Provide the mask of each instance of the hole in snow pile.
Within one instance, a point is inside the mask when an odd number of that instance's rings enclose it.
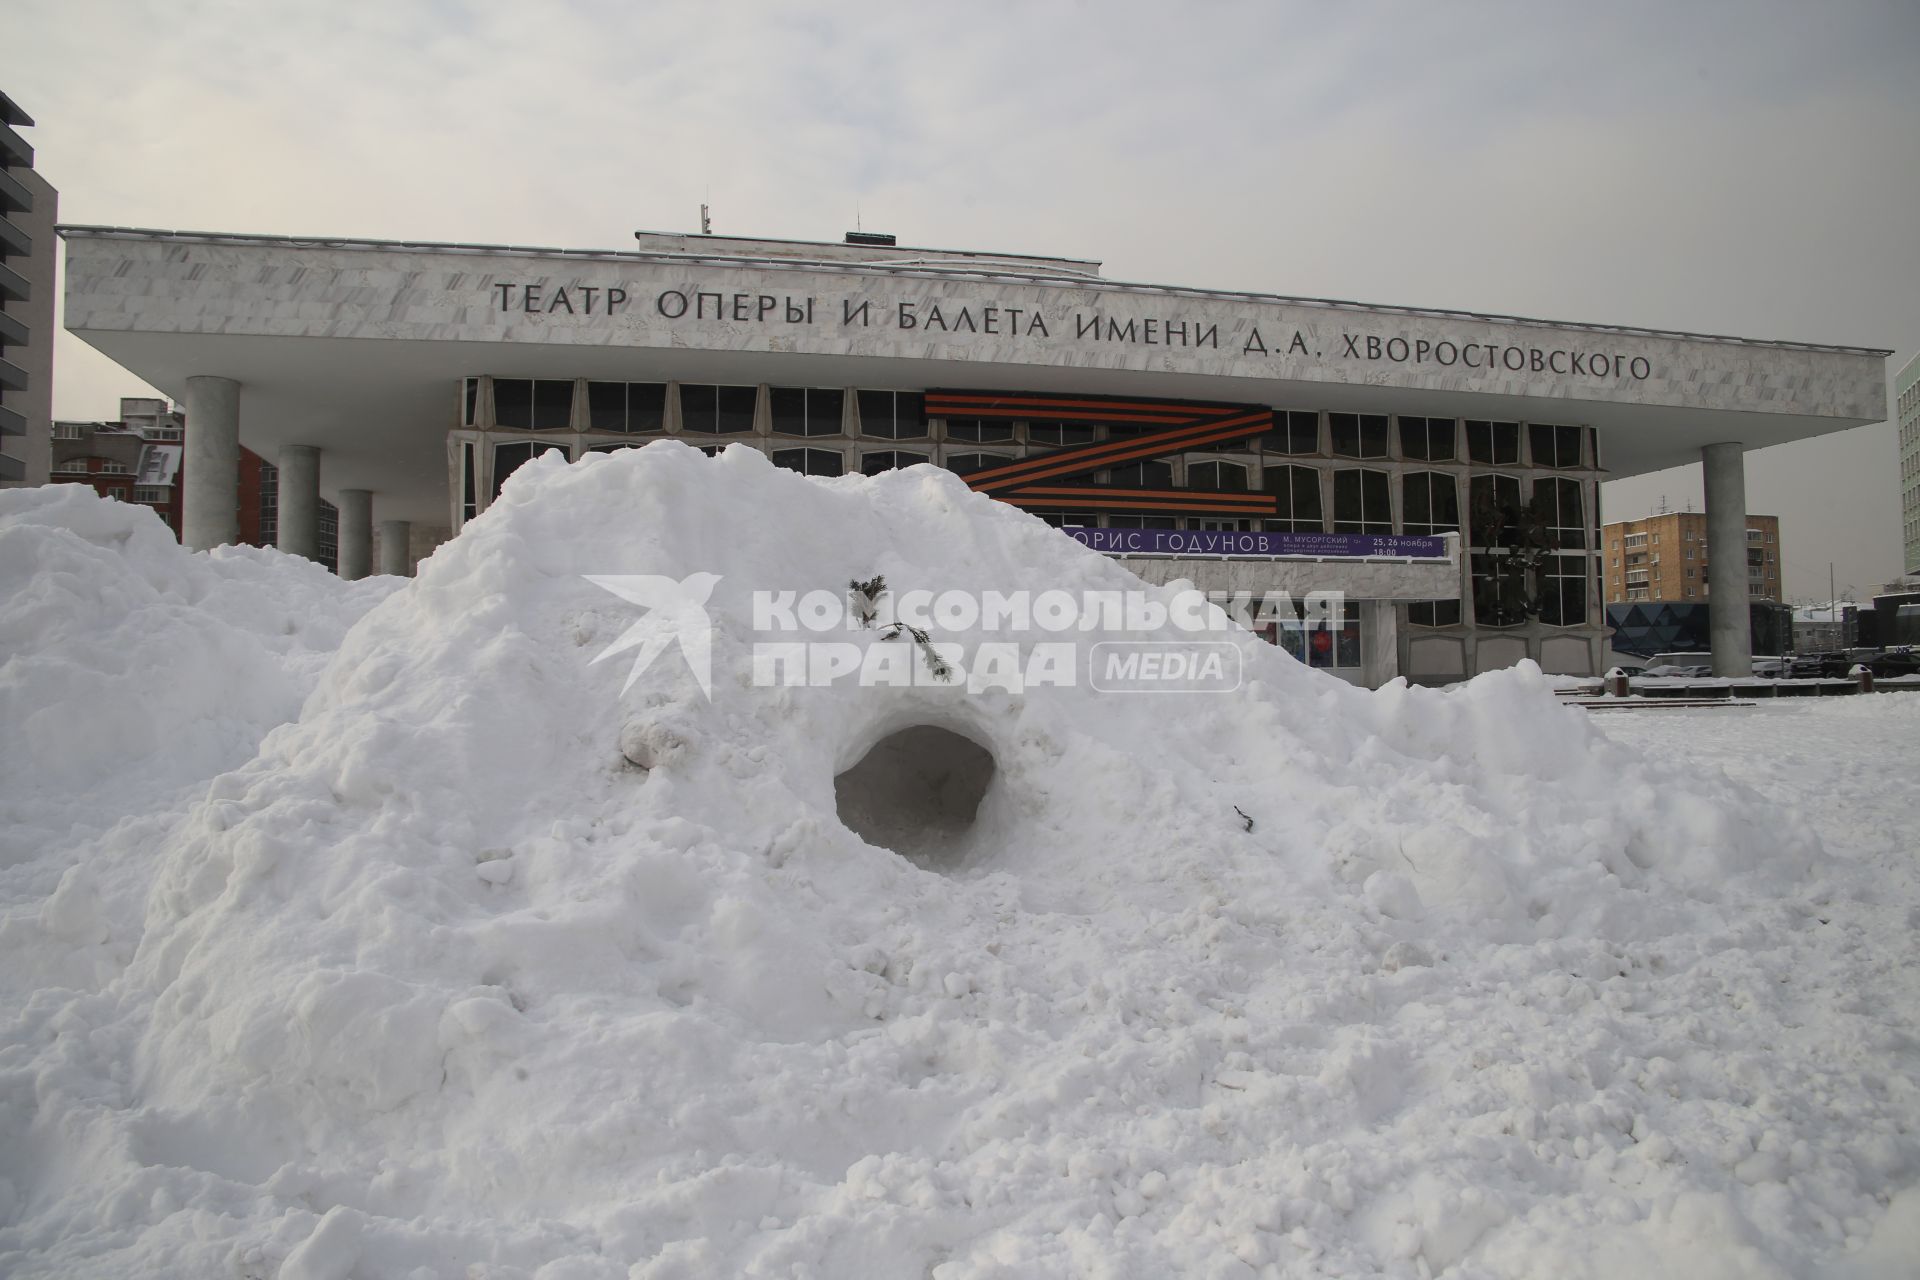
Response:
[[[896,732],[879,741],[856,766],[837,776],[835,787],[839,820],[869,843],[891,849],[923,869],[952,873],[966,860],[967,838],[996,769],[993,754],[964,736],[932,725],[917,725]]]

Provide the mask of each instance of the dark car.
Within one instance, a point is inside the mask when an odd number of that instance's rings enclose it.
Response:
[[[1839,652],[1791,655],[1789,669],[1790,678],[1798,679],[1823,678],[1846,678],[1854,663],[1847,654]]]
[[[1887,678],[1920,674],[1920,653],[1907,649],[1886,651],[1871,658],[1865,664],[1876,678]]]

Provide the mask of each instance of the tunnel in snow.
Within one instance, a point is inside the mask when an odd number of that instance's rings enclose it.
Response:
[[[893,850],[925,870],[954,872],[966,861],[977,811],[995,775],[994,755],[971,739],[937,726],[922,724],[898,730],[877,742],[860,761],[835,779],[837,811],[842,822],[869,843]]]

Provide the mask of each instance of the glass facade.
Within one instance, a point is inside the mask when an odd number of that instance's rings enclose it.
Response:
[[[1462,535],[1461,598],[1401,603],[1403,625],[1429,636],[1459,629],[1600,628],[1595,603],[1598,438],[1584,425],[1276,407],[1269,428],[1246,438],[1116,459],[1104,467],[1043,481],[1113,497],[1031,513],[1049,523],[1141,529],[1201,529],[1409,536]],[[879,389],[472,377],[460,382],[463,440],[451,456],[459,489],[458,519],[472,519],[517,467],[551,447],[576,455],[640,446],[657,437],[734,437],[783,466],[810,476],[868,475],[929,463],[966,476],[1054,450],[1144,439],[1169,427],[1145,417],[1137,403],[1107,420],[1097,412],[1098,397],[1061,396],[1053,413],[1042,393],[975,394]],[[1332,660],[1359,645],[1359,616],[1329,632]],[[1271,503],[1265,512],[1221,510],[1220,494]],[[1158,509],[1184,492],[1213,497],[1184,511]],[[1298,628],[1291,644],[1310,659],[1308,629]],[[1003,406],[1031,403],[1033,417],[1015,416]],[[977,412],[943,413],[964,401],[981,405]]]

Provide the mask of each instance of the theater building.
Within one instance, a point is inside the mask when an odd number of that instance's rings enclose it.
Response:
[[[605,252],[65,227],[68,328],[186,406],[183,536],[194,547],[230,542],[241,444],[276,462],[281,546],[315,547],[320,502],[336,505],[340,572],[397,571],[486,508],[514,468],[548,450],[574,457],[674,437],[710,451],[741,442],[796,470],[825,477],[927,463],[1133,563],[1149,579],[1185,578],[1212,592],[1342,590],[1350,607],[1334,641],[1302,655],[1357,683],[1445,682],[1530,657],[1553,673],[1592,674],[1605,657],[1600,481],[1705,460],[1708,540],[1730,550],[1709,560],[1740,614],[1721,640],[1746,670],[1744,452],[1885,418],[1884,351],[1114,282],[1089,260],[903,248],[878,235],[810,243],[641,233],[634,250]]]

